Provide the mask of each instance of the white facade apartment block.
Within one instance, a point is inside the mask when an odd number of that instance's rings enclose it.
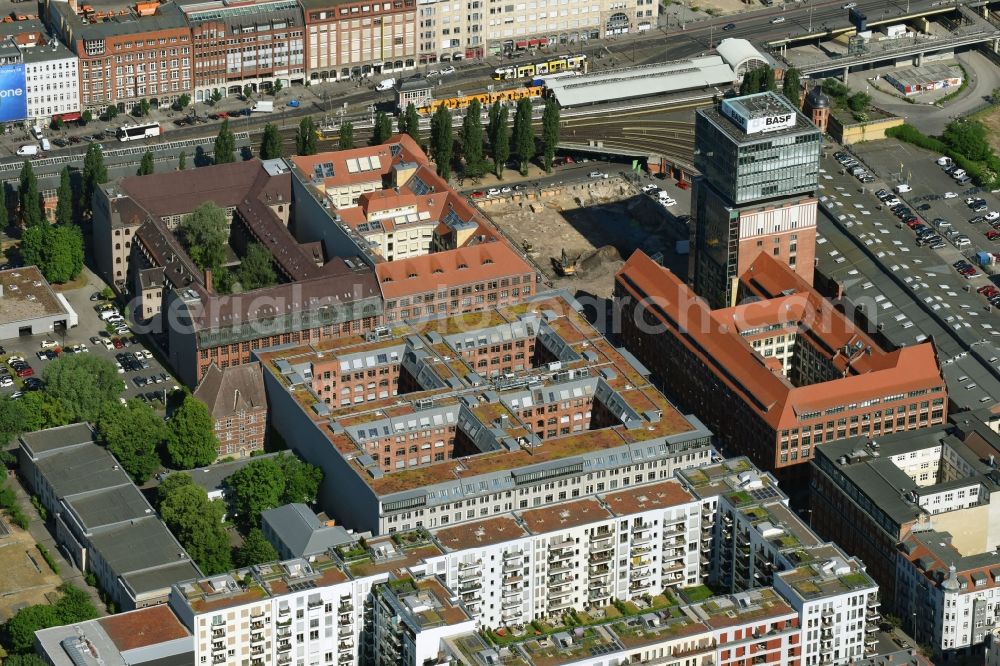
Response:
[[[183,623],[191,629],[194,636],[195,666],[244,665],[248,659],[251,666],[273,665],[282,666],[293,663],[336,663],[340,666],[354,666],[359,663],[358,656],[366,600],[373,584],[386,580],[386,574],[349,580],[338,567],[319,571],[320,563],[292,560],[278,564],[260,565],[261,576],[245,571],[224,574],[176,586],[169,604]],[[263,591],[262,582],[272,590],[273,597]],[[337,580],[329,585],[323,581],[333,579]],[[275,594],[280,589],[288,592]]]
[[[55,48],[48,46],[27,47],[22,49],[25,65],[27,108],[28,117],[38,122],[48,121],[53,115],[80,112],[79,76],[78,72],[79,58],[63,46],[59,45]]]

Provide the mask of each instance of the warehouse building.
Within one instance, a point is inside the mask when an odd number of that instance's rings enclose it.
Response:
[[[55,293],[36,266],[31,266],[0,271],[0,340],[55,332],[77,325],[77,315],[63,295]]]

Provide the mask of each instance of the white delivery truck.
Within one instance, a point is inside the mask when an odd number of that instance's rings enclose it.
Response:
[[[396,81],[394,78],[390,78],[380,81],[376,86],[376,91],[387,91],[393,89],[395,85]]]
[[[273,101],[259,101],[254,104],[251,110],[254,113],[270,113],[274,111],[273,105]]]
[[[19,147],[15,153],[19,156],[34,156],[38,155],[39,151],[39,146],[32,144],[27,144]]]

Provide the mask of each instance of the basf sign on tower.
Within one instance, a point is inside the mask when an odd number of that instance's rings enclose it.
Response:
[[[27,103],[25,67],[23,63],[0,66],[0,122],[9,122],[27,119]]]

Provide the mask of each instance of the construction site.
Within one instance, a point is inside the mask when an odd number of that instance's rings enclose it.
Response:
[[[577,295],[590,294],[600,298],[609,298],[613,289],[614,275],[634,250],[641,249],[651,256],[661,254],[665,265],[681,275],[686,275],[687,257],[675,254],[676,241],[688,239],[685,223],[661,205],[638,190],[632,182],[623,178],[611,179],[551,188],[534,193],[483,202],[484,210],[512,241],[524,249],[551,285]]]

